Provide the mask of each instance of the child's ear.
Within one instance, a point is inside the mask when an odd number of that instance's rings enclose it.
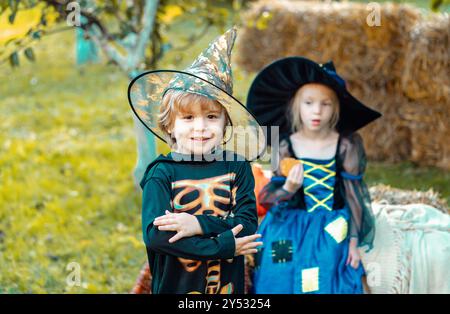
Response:
[[[172,134],[170,131],[169,133],[168,133],[170,138],[171,138],[172,143],[176,144],[174,143],[176,143],[176,139]]]

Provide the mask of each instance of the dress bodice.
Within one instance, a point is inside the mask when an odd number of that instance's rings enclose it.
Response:
[[[341,142],[341,136],[338,140],[335,156],[330,159],[299,158],[295,153],[289,136],[286,139],[291,157],[301,160],[303,165],[304,176],[303,185],[296,193],[286,205],[297,208],[306,209],[309,213],[319,208],[327,210],[340,209],[344,207],[344,201],[340,192],[342,188],[340,177],[339,151],[339,147]]]
[[[336,163],[335,158],[327,160],[322,160],[306,158],[301,158],[303,166],[303,175],[304,173],[303,186],[304,198],[307,211],[310,212],[320,208],[331,211],[333,209],[334,197],[333,199],[336,173]]]

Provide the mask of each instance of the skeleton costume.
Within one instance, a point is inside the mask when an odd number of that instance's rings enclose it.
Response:
[[[152,293],[199,293],[218,294],[244,293],[244,256],[234,257],[235,243],[231,229],[241,223],[244,229],[236,236],[241,237],[254,234],[258,225],[254,189],[254,181],[249,161],[259,158],[265,148],[266,141],[262,129],[253,117],[239,101],[232,97],[232,76],[230,64],[231,51],[236,37],[236,30],[232,29],[217,38],[197,59],[191,66],[183,71],[162,70],[143,73],[132,81],[129,88],[129,100],[133,111],[146,127],[162,140],[167,141],[163,132],[157,126],[157,116],[163,95],[168,89],[173,89],[201,95],[217,101],[226,109],[232,124],[225,135],[226,142],[208,154],[200,156],[170,152],[167,156],[161,155],[149,165],[140,184],[143,190],[142,219],[142,230],[152,276]],[[176,232],[159,230],[153,224],[154,219],[165,214],[165,210],[177,213],[185,212],[196,216],[205,235],[183,238],[173,243],[167,242]],[[248,150],[241,138],[245,138],[255,145]]]
[[[351,236],[357,238],[361,246],[371,248],[374,236],[374,222],[368,190],[363,180],[366,163],[366,158],[361,137],[355,131],[379,117],[379,113],[365,106],[353,97],[345,88],[345,81],[337,75],[332,62],[322,65],[301,57],[289,57],[274,62],[261,71],[253,82],[248,95],[247,106],[262,125],[280,125],[279,161],[286,157],[302,160],[304,177],[302,187],[295,193],[290,193],[282,188],[286,179],[279,170],[275,171],[271,180],[259,193],[259,202],[269,209],[257,232],[262,234],[263,246],[256,255],[253,285],[254,293],[362,293],[361,276],[365,273],[361,263],[357,269],[346,264]],[[340,114],[336,129],[339,134],[335,155],[330,159],[299,158],[294,152],[290,137],[290,120],[286,113],[289,104],[296,91],[303,85],[309,83],[321,83],[333,89],[339,98]]]

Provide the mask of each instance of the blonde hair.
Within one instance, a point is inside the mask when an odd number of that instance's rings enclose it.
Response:
[[[300,96],[300,91],[304,86],[309,84],[305,84],[299,88],[291,99],[288,104],[288,110],[286,111],[287,119],[290,123],[292,133],[302,129],[303,125],[301,117],[301,113],[300,106],[294,106]],[[340,110],[339,100],[336,94],[336,102],[333,101],[333,112],[329,124],[330,129],[335,129],[337,124],[339,120]],[[313,84],[319,84],[328,88],[330,88],[323,84],[317,83]]]
[[[166,137],[170,146],[175,143],[175,139],[170,134],[174,126],[175,119],[178,114],[186,114],[190,113],[190,107],[194,105],[200,105],[202,111],[205,111],[213,109],[220,109],[220,113],[224,112],[225,118],[225,123],[223,129],[225,134],[226,127],[231,124],[231,120],[226,109],[218,101],[210,99],[204,96],[179,90],[168,90],[163,97],[159,115],[158,116],[158,127],[162,130]]]

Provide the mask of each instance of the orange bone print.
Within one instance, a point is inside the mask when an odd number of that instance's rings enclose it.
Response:
[[[220,286],[220,260],[210,260],[212,261],[207,261],[208,269],[207,277],[206,278],[207,282],[206,287],[206,294],[217,294],[217,292]]]
[[[230,283],[224,286],[221,286],[220,278],[221,264],[221,260],[211,260],[206,262],[208,267],[206,279],[207,283],[206,284],[205,294],[232,294],[234,290],[234,287],[232,283]],[[198,269],[202,263],[201,261],[187,260],[189,259],[178,258],[181,263],[186,271],[192,272]],[[202,294],[197,291],[193,291],[188,294]],[[234,260],[232,259],[228,259],[227,262],[230,263]]]
[[[234,187],[230,192],[230,182],[233,182],[235,178],[235,173],[229,173],[224,175],[198,180],[180,180],[172,183],[172,190],[181,189],[176,194],[171,204],[175,212],[182,212],[191,211],[190,214],[197,215],[201,215],[205,213],[216,216],[225,217],[229,212],[216,206],[215,202],[225,205],[224,208],[231,203],[232,207],[236,205],[236,195],[238,187]],[[234,290],[233,284],[229,283],[222,287],[220,282],[221,260],[212,260],[206,262],[208,267],[206,279],[207,283],[205,293],[210,294],[231,294]],[[202,265],[202,261],[191,260],[182,258],[178,258],[184,269],[188,272],[194,272]],[[193,192],[198,192],[198,197],[194,200],[188,203],[182,204],[181,200],[186,196]],[[230,193],[228,198],[215,194],[218,189]],[[201,293],[196,290],[189,293]],[[226,261],[232,263],[233,258]]]
[[[193,214],[196,215],[200,215],[206,212],[214,215],[223,217],[226,216],[227,212],[217,207],[214,202],[217,202],[226,205],[230,204],[230,198],[225,197],[215,194],[215,190],[222,190],[230,193],[230,185],[228,182],[233,181],[235,177],[235,173],[229,173],[224,175],[198,180],[181,180],[172,183],[172,190],[181,188],[182,190],[176,194],[173,200],[173,204],[174,212],[181,212],[190,211],[201,205]],[[185,204],[181,204],[181,198],[195,191],[197,191],[199,195],[195,200]]]
[[[183,266],[184,269],[188,272],[193,272],[197,270],[200,266],[202,262],[200,261],[193,260],[181,258],[182,257],[178,257],[178,259]]]
[[[232,294],[234,290],[233,288],[233,284],[231,283],[221,287],[220,276],[221,266],[221,260],[212,260],[207,262],[208,270],[206,279],[207,281],[205,294]],[[229,262],[233,262],[233,258],[226,261]]]

